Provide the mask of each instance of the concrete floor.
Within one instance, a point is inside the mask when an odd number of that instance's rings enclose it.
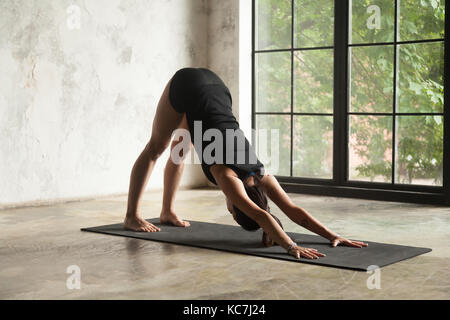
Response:
[[[367,289],[368,273],[277,260],[121,237],[83,232],[79,228],[121,222],[126,205],[126,196],[122,196],[47,206],[0,210],[0,299],[450,299],[450,249],[450,208],[422,205],[291,194],[294,201],[316,217],[331,229],[344,236],[373,241],[433,248],[433,252],[381,268],[381,289]],[[180,190],[177,196],[177,213],[184,218],[201,221],[234,224],[232,218],[226,210],[224,198],[220,191],[212,189]],[[149,192],[144,195],[142,210],[146,218],[158,216],[161,205],[161,192]],[[66,286],[68,265],[78,265],[81,271],[81,290],[69,290]],[[272,204],[271,209],[282,221],[287,231],[308,232],[291,222]]]

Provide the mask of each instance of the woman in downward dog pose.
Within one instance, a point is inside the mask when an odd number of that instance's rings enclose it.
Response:
[[[211,70],[204,68],[182,68],[176,72],[167,84],[159,101],[153,122],[151,138],[135,163],[131,173],[127,209],[124,225],[126,229],[145,232],[153,232],[161,230],[142,218],[139,211],[139,202],[156,161],[169,145],[175,129],[183,129],[190,134],[190,141],[186,141],[186,136],[171,143],[171,154],[164,169],[164,185],[162,209],[160,215],[160,223],[189,228],[189,222],[181,220],[173,210],[174,198],[184,167],[183,161],[193,145],[201,161],[202,169],[207,178],[225,193],[227,207],[236,222],[249,231],[263,228],[263,245],[268,246],[277,244],[286,249],[289,254],[297,258],[315,259],[325,256],[315,249],[302,247],[293,242],[284,231],[280,221],[269,212],[267,196],[295,223],[329,240],[332,246],[342,245],[361,248],[368,245],[362,242],[349,240],[333,233],[303,209],[293,203],[281,187],[274,176],[264,171],[264,166],[257,158],[232,112],[232,99],[229,90],[222,80]],[[210,141],[216,142],[218,133],[222,134],[222,142],[206,160]],[[173,161],[174,151],[180,149],[180,143],[187,147],[176,153],[182,160]],[[229,135],[230,129],[233,134]]]

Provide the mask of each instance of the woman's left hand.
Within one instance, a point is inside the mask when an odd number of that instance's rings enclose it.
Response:
[[[340,245],[352,247],[358,247],[356,248],[367,247],[368,245],[368,244],[363,242],[350,240],[344,238],[339,236],[336,237],[330,241],[333,248],[334,247]]]

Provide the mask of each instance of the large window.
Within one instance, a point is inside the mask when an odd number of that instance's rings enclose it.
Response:
[[[449,200],[449,172],[448,139],[448,118],[445,114],[444,94],[445,0],[253,0],[253,127],[256,131],[255,143],[258,154],[267,167],[293,191],[397,200],[443,203]]]

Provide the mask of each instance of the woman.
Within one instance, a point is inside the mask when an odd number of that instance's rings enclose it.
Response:
[[[301,208],[293,203],[281,187],[275,177],[264,171],[264,166],[257,158],[241,130],[232,112],[232,99],[229,90],[221,79],[213,72],[205,68],[182,68],[176,72],[166,86],[158,104],[153,124],[151,138],[133,166],[130,181],[127,211],[124,223],[125,228],[130,230],[148,232],[160,231],[160,229],[142,218],[139,211],[139,203],[146,184],[158,158],[169,145],[174,130],[181,128],[190,131],[191,140],[199,156],[203,171],[208,179],[219,187],[226,194],[227,207],[236,221],[249,230],[261,227],[263,231],[263,241],[265,245],[279,244],[291,255],[297,258],[303,257],[311,259],[316,259],[324,255],[315,249],[300,247],[287,236],[278,220],[268,212],[266,195],[293,221],[311,231],[328,239],[332,246],[342,245],[361,248],[368,245],[362,242],[348,240],[332,232]],[[181,220],[173,210],[174,196],[179,184],[184,165],[183,162],[174,162],[169,156],[164,173],[164,183],[163,202],[160,218],[160,223],[189,228],[189,222]],[[227,146],[232,145],[232,154],[224,154],[233,157],[231,162],[226,161],[220,162],[203,161],[203,153],[209,144],[202,139],[201,143],[195,143],[199,132],[202,138],[210,128],[224,133],[225,141],[223,151],[227,153]],[[226,129],[235,131],[235,136],[228,138],[225,134]],[[195,126],[197,121],[201,121],[201,130],[196,133]],[[172,151],[181,141],[173,141],[171,147]],[[232,142],[243,138],[244,146]],[[180,155],[185,158],[187,153]],[[244,155],[245,161],[240,161]]]

